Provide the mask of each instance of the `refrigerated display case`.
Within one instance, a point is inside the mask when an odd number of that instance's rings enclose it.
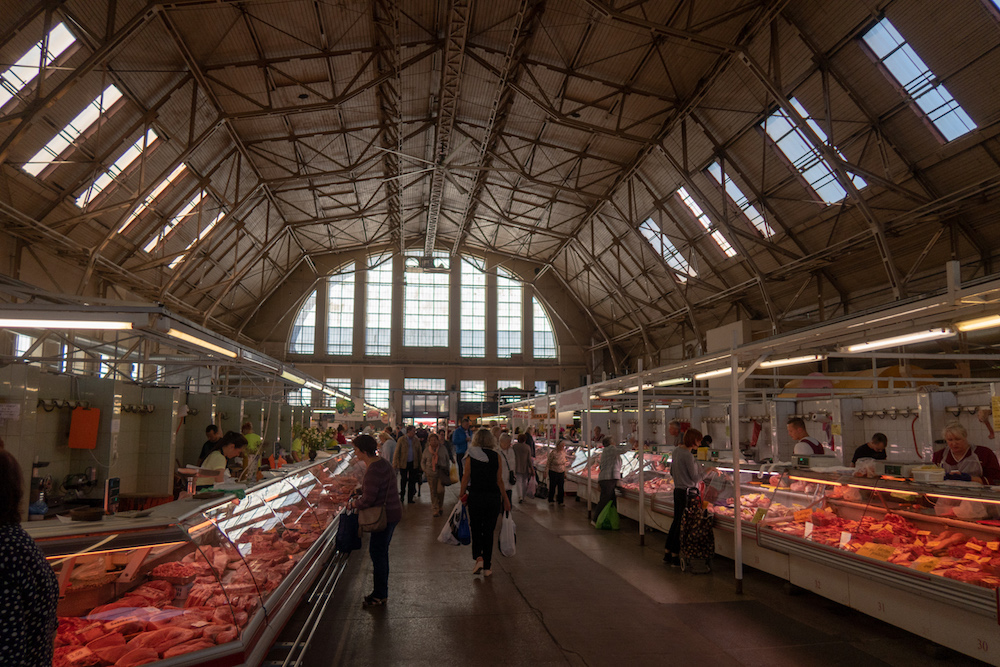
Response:
[[[332,552],[338,515],[358,481],[350,456],[343,454],[321,461],[293,466],[281,475],[238,493],[220,493],[213,499],[186,499],[156,507],[147,517],[113,516],[98,522],[32,524],[26,527],[56,572],[60,585],[59,618],[54,665],[113,665],[124,658],[131,665],[155,660],[161,665],[235,665],[259,662],[279,631]]]

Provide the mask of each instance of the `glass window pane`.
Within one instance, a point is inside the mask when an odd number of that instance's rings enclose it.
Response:
[[[369,403],[381,409],[385,410],[389,409],[390,396],[389,379],[379,379],[365,378],[365,402]]]
[[[687,261],[651,218],[647,219],[639,225],[639,231],[650,244],[669,266],[679,273],[694,276],[698,275]],[[682,282],[687,279],[684,275],[677,276]]]
[[[352,355],[353,349],[355,286],[355,263],[351,262],[341,269],[336,275],[330,276],[328,283],[327,344],[327,350],[329,355]]]
[[[485,380],[460,380],[460,396],[459,400],[465,402],[481,402],[485,401]]]
[[[752,225],[766,238],[773,236],[773,230],[767,223],[761,214],[750,202],[748,198],[730,177],[728,173],[723,174],[720,162],[714,162],[709,167],[707,171],[719,184],[723,186],[726,193],[732,201],[743,213]]]
[[[66,126],[23,166],[24,171],[36,177],[55,160],[99,119],[122,97],[122,93],[114,85],[110,85],[88,105]]]
[[[461,262],[461,301],[457,315],[460,319],[460,356],[465,357],[485,357],[486,303],[486,278],[484,262],[478,258],[463,255]]]
[[[426,347],[448,347],[450,259],[447,252],[438,251],[433,253],[430,262],[426,262],[422,252],[407,253],[405,260],[404,281],[403,340],[404,346]]]
[[[293,324],[290,340],[289,351],[296,354],[313,354],[315,337],[316,319],[316,308],[317,294],[314,290],[305,301]]]
[[[533,317],[533,356],[537,359],[556,359],[556,342],[551,322],[545,310],[537,298],[532,298]],[[521,387],[520,383],[516,386]]]
[[[0,76],[0,108],[31,83],[39,73],[42,57],[43,40],[40,40]],[[61,22],[49,31],[45,65],[47,66],[75,42],[75,38]]]
[[[365,354],[375,356],[389,356],[391,351],[392,285],[392,256],[387,253],[370,256],[368,261],[367,284],[366,341]]]
[[[498,310],[497,325],[497,357],[502,358],[508,358],[515,354],[520,354],[522,350],[521,340],[522,334],[522,284],[510,272],[498,267],[497,272],[497,306]]]

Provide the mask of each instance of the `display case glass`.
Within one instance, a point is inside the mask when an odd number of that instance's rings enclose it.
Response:
[[[869,479],[820,473],[794,471],[787,474],[790,485],[816,489],[817,502],[809,507],[809,511],[778,518],[769,515],[762,528],[827,548],[849,553],[866,560],[992,589],[1000,587],[1000,488],[962,482],[916,483],[900,479]]]
[[[310,566],[319,548],[327,548],[338,513],[357,484],[360,470],[352,466],[351,455],[341,454],[319,462],[294,467],[282,476],[245,490],[243,499],[228,493],[209,501],[188,499],[157,507],[151,516],[140,518],[107,517],[104,521],[26,527],[55,570],[60,582],[59,620],[54,665],[113,665],[126,657],[129,664],[173,658],[176,664],[195,664],[212,660],[225,647],[239,649],[267,619],[284,599],[283,591]]]

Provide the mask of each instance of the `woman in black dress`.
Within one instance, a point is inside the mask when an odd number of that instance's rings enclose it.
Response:
[[[492,561],[493,541],[496,524],[502,507],[504,511],[510,511],[511,507],[502,476],[496,440],[488,430],[480,428],[474,435],[467,452],[460,490],[460,499],[468,505],[473,557],[477,561],[472,574],[482,574],[487,577],[492,574]]]
[[[3,443],[0,439],[0,653],[2,664],[23,667],[50,667],[53,660],[55,634],[57,626],[57,610],[59,587],[56,576],[33,540],[21,527],[19,509],[23,488],[20,468],[13,456],[3,449]]]

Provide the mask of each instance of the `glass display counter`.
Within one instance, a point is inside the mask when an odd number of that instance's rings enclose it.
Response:
[[[156,661],[166,665],[235,664],[245,663],[252,652],[266,650],[280,626],[301,597],[304,582],[313,580],[332,549],[338,515],[358,481],[346,453],[321,461],[293,466],[279,477],[261,483],[236,495],[218,492],[216,498],[193,498],[159,506],[148,516],[137,518],[118,515],[96,522],[30,524],[26,528],[55,570],[60,584],[59,618],[54,666],[141,664]]]

